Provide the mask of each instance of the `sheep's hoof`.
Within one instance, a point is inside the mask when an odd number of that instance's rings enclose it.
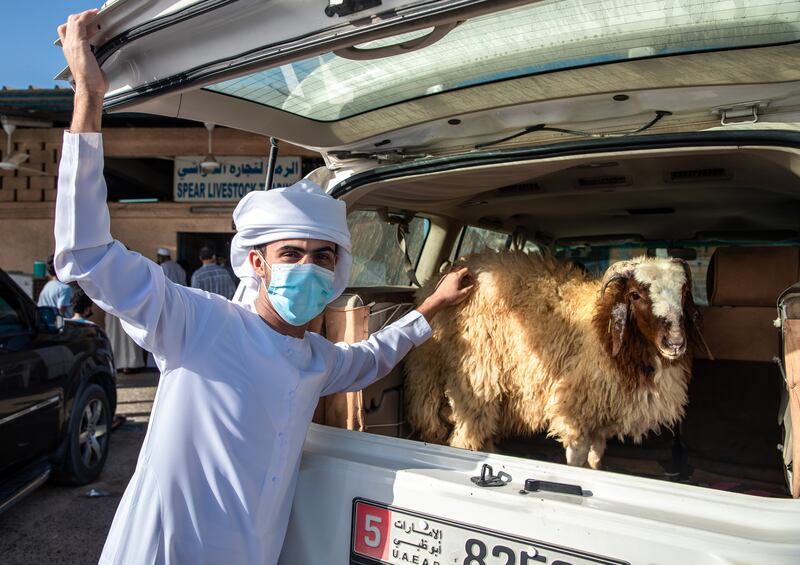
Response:
[[[483,442],[474,441],[470,441],[464,438],[455,437],[451,437],[448,443],[452,447],[474,451],[485,451]]]
[[[589,446],[586,444],[577,443],[577,444],[567,446],[566,451],[566,456],[567,464],[571,466],[584,467],[587,465],[587,460],[589,453]]]
[[[588,460],[588,467],[589,467],[594,470],[603,470],[604,467],[601,460],[594,460],[590,457]]]
[[[593,444],[588,454],[587,461],[589,467],[595,470],[601,470],[603,467],[602,460],[606,445],[604,441],[594,444]]]

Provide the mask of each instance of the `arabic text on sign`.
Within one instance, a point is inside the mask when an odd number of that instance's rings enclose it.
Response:
[[[219,166],[212,168],[202,168],[203,157],[176,157],[174,172],[174,199],[179,202],[222,201],[238,201],[251,190],[264,190],[268,166],[268,159],[259,157],[226,157],[219,160]],[[289,156],[278,156],[273,181],[273,187],[289,186],[301,180],[301,157]]]

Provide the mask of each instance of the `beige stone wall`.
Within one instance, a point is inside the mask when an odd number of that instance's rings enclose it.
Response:
[[[204,205],[200,208],[196,205],[173,203],[131,204],[110,203],[112,237],[153,260],[158,247],[165,246],[176,252],[178,232],[231,233],[232,205]],[[54,244],[53,232],[54,212],[54,202],[36,203],[0,203],[0,267],[7,271],[32,272],[33,260],[44,260],[53,252]]]
[[[0,204],[0,268],[9,271],[17,271],[32,274],[33,260],[45,260],[52,252],[54,245],[52,212],[48,217],[44,217],[37,211],[30,210],[30,206],[18,205],[17,211],[7,204]]]
[[[22,203],[51,202],[55,200],[58,166],[60,158],[63,130],[59,128],[19,128],[13,133],[11,154],[25,153],[29,156],[19,171],[0,170],[0,203]],[[207,133],[205,128],[107,128],[103,130],[104,151],[105,157],[172,157],[178,155],[203,155],[207,150]],[[228,128],[215,128],[213,145],[214,155],[266,155],[268,151],[268,141],[265,137]],[[319,157],[319,153],[283,142],[280,147],[280,155]],[[7,141],[6,134],[0,129],[0,158],[5,159],[11,155],[4,155]]]
[[[58,128],[19,128],[12,136],[12,153],[25,152],[30,156],[24,166],[41,171],[41,175],[24,171],[0,171],[0,269],[32,273],[33,260],[46,260],[54,248],[53,225],[58,166],[63,130]],[[178,232],[229,233],[233,231],[231,223],[232,204],[207,204],[163,203],[132,204],[110,203],[112,235],[129,247],[154,260],[157,247],[165,246],[176,252]],[[165,157],[206,153],[207,131],[201,127],[193,128],[107,128],[103,131],[105,155],[109,157]],[[266,154],[268,141],[266,137],[227,128],[217,128],[214,133],[214,154],[219,155],[251,155]],[[319,156],[319,154],[284,142],[280,148],[281,155]],[[0,129],[0,157],[5,150],[6,136]]]

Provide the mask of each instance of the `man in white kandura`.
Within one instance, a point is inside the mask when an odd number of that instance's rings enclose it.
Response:
[[[160,247],[157,251],[156,262],[162,269],[165,273],[168,279],[178,284],[186,286],[186,273],[183,268],[175,261],[171,259],[171,254],[170,250],[164,247]]]
[[[411,348],[430,337],[429,320],[443,307],[461,302],[471,291],[471,275],[464,269],[446,276],[435,293],[410,314],[359,344],[332,344],[319,335],[305,331],[309,321],[344,290],[352,260],[344,204],[325,195],[318,186],[305,180],[288,189],[247,194],[233,213],[237,228],[230,260],[239,273],[252,273],[261,280],[254,303],[247,308],[216,295],[171,283],[160,267],[110,238],[100,129],[103,97],[108,85],[87,43],[87,31],[97,11],[72,16],[58,31],[75,83],[74,113],[71,129],[64,137],[56,211],[56,268],[63,281],[76,281],[101,308],[122,318],[125,330],[144,348],[153,352],[162,373],[146,438],[133,476],[120,503],[99,562],[106,564],[274,564],[278,559],[288,521],[304,439],[319,396],[336,392],[361,389],[388,373]]]

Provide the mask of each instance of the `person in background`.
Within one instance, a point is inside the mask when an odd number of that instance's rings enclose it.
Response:
[[[216,255],[216,261],[217,265],[218,265],[226,270],[233,281],[235,286],[238,286],[239,282],[239,278],[235,274],[227,259],[226,255],[230,252],[226,250],[226,253],[221,255]]]
[[[217,265],[215,252],[206,245],[199,250],[199,255],[202,265],[191,277],[191,287],[218,294],[229,300],[232,298],[235,291],[235,286],[233,281],[225,268]]]
[[[190,266],[188,261],[185,259],[177,259],[176,262],[184,271],[186,273],[190,273],[192,270]],[[189,279],[187,278],[187,280],[191,280]]]
[[[157,250],[156,264],[160,265],[166,276],[171,281],[181,285],[186,286],[186,272],[179,264],[171,259],[171,255],[169,249],[162,247]]]
[[[41,292],[38,299],[38,306],[44,306],[55,307],[63,317],[68,318],[72,316],[71,303],[73,292],[73,288],[57,279],[54,263],[54,256],[52,255],[47,259],[48,280]]]
[[[95,326],[98,324],[88,319],[93,315],[93,302],[79,286],[73,293],[71,301],[72,307],[74,313],[70,321]],[[112,430],[116,429],[127,420],[126,416],[119,414],[115,414],[112,423]]]
[[[122,373],[128,373],[145,366],[145,357],[142,348],[136,344],[134,340],[123,330],[120,319],[116,316],[110,313],[106,313],[105,320],[105,331],[110,342],[117,370]]]
[[[85,294],[83,290],[79,288],[73,292],[71,303],[73,314],[71,321],[95,325],[92,321],[89,320],[93,313],[92,311],[93,303],[89,297]]]

